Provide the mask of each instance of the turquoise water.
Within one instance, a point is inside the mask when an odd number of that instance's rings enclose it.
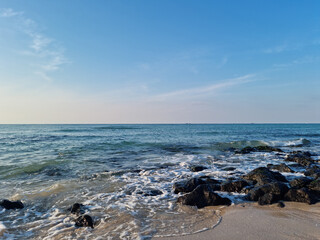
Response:
[[[164,232],[173,234],[187,234],[200,230],[191,228],[175,233],[170,227],[168,214],[178,212],[184,220],[189,217],[192,224],[194,213],[188,215],[187,211],[179,210],[175,203],[177,197],[172,192],[172,185],[175,181],[189,177],[201,175],[208,175],[222,179],[243,174],[256,167],[281,161],[280,157],[273,153],[255,153],[244,155],[235,154],[233,150],[248,146],[268,145],[282,148],[286,152],[297,150],[310,151],[320,156],[320,124],[182,124],[180,125],[0,125],[0,166],[1,198],[21,199],[27,207],[22,212],[0,210],[0,219],[6,228],[6,236],[15,239],[28,238],[32,239],[43,238],[71,239],[75,236],[86,236],[89,240],[108,235],[112,239],[125,239],[148,238]],[[75,202],[82,202],[88,205],[88,211],[99,223],[94,230],[78,229],[73,228],[72,218],[65,209]],[[188,170],[189,166],[196,164],[206,166],[208,170],[198,173],[193,173]],[[138,192],[158,189],[163,193],[158,196],[143,196]],[[168,217],[161,220],[164,225],[160,228],[153,225],[164,216]],[[119,230],[115,231],[115,226],[119,226],[119,222],[110,222],[110,218],[117,218],[121,223]],[[237,169],[231,172],[222,170],[231,165]],[[203,213],[196,213],[204,219],[209,218]]]

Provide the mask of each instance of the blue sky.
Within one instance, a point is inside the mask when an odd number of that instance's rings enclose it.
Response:
[[[1,0],[0,5],[0,123],[208,123],[277,122],[320,122],[320,1],[188,1],[184,0],[166,1],[136,1],[72,0],[66,1],[18,0]]]

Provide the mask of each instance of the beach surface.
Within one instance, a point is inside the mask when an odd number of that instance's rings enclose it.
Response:
[[[152,238],[158,240],[209,240],[213,239],[226,240],[230,240],[234,239],[241,240],[276,240],[298,239],[319,240],[320,238],[320,203],[312,205],[301,203],[285,202],[286,207],[280,208],[275,204],[268,206],[260,206],[256,204],[242,204],[224,208],[221,212],[222,218],[220,223],[212,229],[195,234],[177,237],[170,237]]]

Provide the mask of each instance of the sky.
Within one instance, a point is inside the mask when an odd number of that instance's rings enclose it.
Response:
[[[135,0],[67,0],[46,1],[40,0],[0,0],[0,123],[6,124],[53,123],[320,123],[320,1],[272,0],[215,1],[177,0]]]

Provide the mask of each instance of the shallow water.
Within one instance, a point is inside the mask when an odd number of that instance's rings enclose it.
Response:
[[[209,124],[201,125],[186,124],[182,125],[0,125],[0,164],[1,198],[7,198],[12,200],[21,199],[26,207],[22,210],[5,210],[0,208],[0,232],[7,239],[149,239],[153,236],[168,236],[189,234],[203,230],[203,226],[210,228],[219,222],[219,214],[215,211],[205,211],[175,204],[178,195],[173,193],[172,186],[174,182],[194,176],[208,175],[218,179],[224,179],[241,175],[259,166],[265,166],[269,163],[281,163],[285,154],[267,153],[236,154],[231,150],[251,146],[267,145],[279,147],[286,152],[297,150],[310,151],[320,156],[320,124]],[[86,207],[85,211],[94,218],[96,225],[94,229],[74,227],[75,215],[70,214],[67,209],[75,202],[83,203]],[[193,173],[187,168],[192,165],[201,165],[209,168],[201,172]],[[241,194],[228,195],[235,202],[243,201]],[[162,194],[153,197],[151,193],[157,190]],[[285,174],[289,178],[300,173]],[[227,167],[235,167],[230,171]]]

